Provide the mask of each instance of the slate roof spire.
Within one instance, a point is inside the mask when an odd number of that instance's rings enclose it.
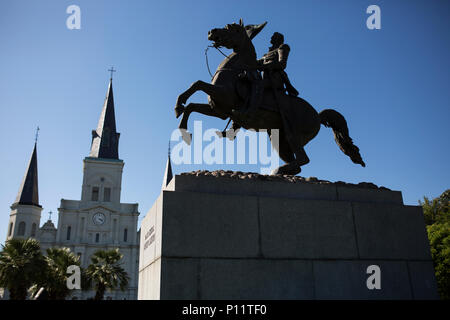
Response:
[[[40,207],[39,203],[38,184],[38,179],[37,156],[37,142],[36,140],[34,147],[30,160],[21,185],[14,204],[34,205]]]
[[[163,180],[162,189],[165,189],[172,179],[173,175],[172,172],[170,154],[170,143],[169,141],[169,146],[168,157],[166,165],[166,167]]]
[[[112,83],[112,78],[110,78],[108,89],[98,124],[97,129],[92,131],[92,139],[90,157],[113,159],[119,159],[118,152],[118,148],[120,133],[117,133],[116,128],[114,105],[114,101]]]

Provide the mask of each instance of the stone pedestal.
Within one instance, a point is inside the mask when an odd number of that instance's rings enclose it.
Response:
[[[421,207],[403,205],[401,193],[369,184],[353,185],[295,178],[274,178],[257,175],[248,176],[223,172],[214,176],[203,173],[177,175],[163,191],[142,222],[141,231],[138,299],[434,299],[438,298],[435,277]],[[367,279],[372,275],[367,273],[367,268],[372,265],[379,266],[381,289],[368,290]]]

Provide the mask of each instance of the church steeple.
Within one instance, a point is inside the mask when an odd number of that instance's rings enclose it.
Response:
[[[92,142],[91,146],[90,157],[98,158],[119,159],[118,152],[118,146],[120,134],[116,132],[116,128],[113,93],[112,82],[112,77],[109,83],[108,89],[102,111],[98,124],[97,129],[92,131]]]
[[[39,203],[38,184],[37,154],[37,142],[35,142],[34,148],[25,174],[16,199],[15,204],[34,205],[40,207]]]
[[[165,189],[172,179],[173,175],[172,172],[170,154],[170,142],[169,145],[169,149],[167,162],[162,185],[162,189]]]

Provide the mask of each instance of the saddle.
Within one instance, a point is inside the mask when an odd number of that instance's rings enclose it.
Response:
[[[252,83],[254,81],[261,81],[261,93],[259,93],[263,96],[259,98],[260,102],[258,108],[264,109],[270,111],[279,111],[277,102],[273,94],[273,90],[270,86],[269,88],[263,86],[263,80],[259,71],[254,71],[257,75],[253,74],[249,74],[249,72],[245,70],[237,76],[239,80],[236,83],[236,92],[239,98],[240,98],[240,102],[236,109],[241,111],[246,110],[250,107],[251,100],[250,100],[253,93],[254,87]],[[286,96],[298,96],[298,92],[290,83],[286,73],[282,71],[282,76],[284,84],[285,90],[277,90],[279,95]]]

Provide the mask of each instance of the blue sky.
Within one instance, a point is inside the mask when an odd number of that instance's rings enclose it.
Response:
[[[11,205],[14,201],[33,147],[36,125],[41,128],[38,149],[40,203],[44,207],[42,223],[46,220],[50,210],[56,213],[61,198],[80,199],[82,178],[82,160],[89,152],[92,130],[96,127],[107,87],[110,66],[115,66],[114,82],[117,128],[121,134],[119,155],[125,162],[122,190],[122,202],[138,202],[142,219],[159,194],[170,135],[178,124],[173,111],[176,97],[195,80],[209,81],[204,52],[208,43],[207,30],[243,19],[246,24],[268,22],[267,27],[253,40],[259,57],[265,54],[273,31],[282,32],[291,48],[287,71],[301,95],[319,111],[331,107],[346,116],[352,139],[360,148],[367,167],[363,168],[352,163],[336,146],[330,129],[323,127],[316,138],[305,147],[311,162],[303,167],[302,176],[313,176],[330,181],[371,182],[401,191],[406,204],[414,205],[424,196],[435,197],[449,187],[450,176],[448,166],[449,153],[450,83],[450,1],[358,0],[336,1],[332,0],[264,1],[31,1],[5,0],[0,3],[0,148],[1,152],[0,179],[0,241],[4,242]],[[259,165],[174,165],[175,173],[201,169],[213,170],[221,167],[228,170],[259,171]],[[81,7],[81,30],[66,29],[66,8],[73,3]],[[381,7],[381,30],[368,30],[366,9],[371,3]],[[203,128],[224,128],[225,121],[194,115],[190,120],[203,120]],[[210,67],[214,70],[223,57],[217,52],[209,50]],[[206,102],[206,95],[198,93],[190,99],[196,102]]]

